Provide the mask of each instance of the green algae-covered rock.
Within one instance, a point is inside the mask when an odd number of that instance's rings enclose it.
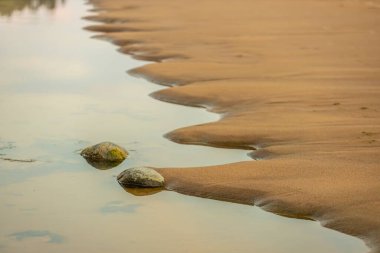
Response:
[[[129,187],[144,187],[148,188],[159,187],[163,187],[164,183],[164,178],[158,172],[153,169],[144,167],[136,167],[138,168],[133,168],[127,169],[120,173],[117,178],[118,181],[121,185]]]
[[[86,159],[89,164],[99,169],[106,169],[114,167],[118,165],[128,157],[128,152],[123,148],[113,143],[109,142],[103,142],[92,146],[88,147],[82,150],[80,154]]]

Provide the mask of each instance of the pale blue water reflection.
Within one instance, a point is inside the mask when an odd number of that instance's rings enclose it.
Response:
[[[23,231],[14,233],[9,235],[9,237],[13,237],[17,240],[20,241],[31,238],[48,238],[47,243],[62,243],[64,240],[62,236],[51,232],[46,230],[26,230],[28,231]]]
[[[139,204],[126,204],[121,201],[112,201],[107,203],[102,207],[100,208],[100,212],[105,214],[110,213],[115,213],[119,212],[124,213],[135,213],[137,210],[141,205]]]

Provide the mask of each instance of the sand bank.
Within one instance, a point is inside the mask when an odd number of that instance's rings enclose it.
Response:
[[[220,121],[174,130],[167,137],[180,143],[257,149],[251,155],[259,160],[202,168],[177,168],[159,169],[168,182],[168,188],[186,194],[256,205],[280,214],[319,220],[326,226],[365,239],[374,252],[380,252],[380,115],[380,1],[338,0],[329,1],[311,0],[295,1],[291,0],[247,1],[206,0],[198,2],[161,0],[91,0],[97,8],[97,14],[92,19],[104,22],[90,27],[91,30],[103,32],[119,46],[121,51],[139,59],[155,61],[132,72],[163,85],[176,86],[153,94],[157,99],[193,106],[204,106],[224,116]]]

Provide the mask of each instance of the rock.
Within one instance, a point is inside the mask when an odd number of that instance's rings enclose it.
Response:
[[[121,147],[113,143],[109,142],[103,142],[93,146],[83,149],[80,154],[86,159],[89,164],[96,168],[101,169],[106,169],[114,167],[120,164],[128,155],[127,151]]]
[[[148,188],[159,187],[163,187],[164,183],[164,178],[156,171],[150,168],[143,167],[139,167],[137,168],[133,168],[127,169],[120,173],[117,178],[118,181],[121,185],[129,187],[144,187]]]

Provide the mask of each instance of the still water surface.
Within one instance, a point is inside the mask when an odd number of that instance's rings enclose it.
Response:
[[[0,120],[0,252],[8,253],[25,252],[196,252],[269,252],[273,253],[318,252],[367,252],[365,245],[358,239],[323,228],[318,223],[281,217],[263,211],[255,207],[184,196],[171,192],[160,192],[153,195],[135,196],[136,192],[127,192],[116,183],[115,176],[125,168],[142,165],[161,166],[198,166],[226,163],[250,159],[244,151],[175,144],[162,137],[167,132],[180,127],[216,120],[218,116],[199,109],[168,104],[152,99],[147,95],[163,87],[129,76],[124,71],[146,64],[118,53],[110,43],[89,38],[94,34],[81,29],[90,23],[81,19],[91,7],[78,0],[64,1],[45,0],[33,1],[21,1],[1,0],[0,5]],[[98,170],[93,168],[78,155],[78,150],[101,141],[114,141],[130,150],[130,158],[116,168],[109,170]],[[25,161],[12,162],[6,159],[16,159]]]

